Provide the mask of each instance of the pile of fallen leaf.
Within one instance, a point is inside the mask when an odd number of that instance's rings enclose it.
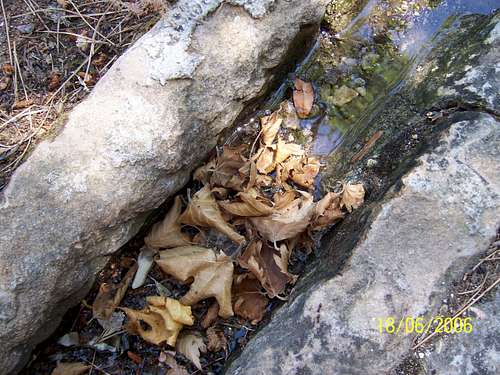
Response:
[[[313,105],[312,84],[297,80],[294,95],[294,105],[285,101],[277,111],[260,119],[261,128],[253,144],[243,144],[236,147],[224,146],[218,156],[196,170],[193,177],[201,187],[192,195],[188,189],[187,197],[177,196],[164,219],[153,226],[146,238],[138,259],[118,285],[102,284],[93,305],[93,315],[108,333],[122,329],[118,311],[122,311],[128,316],[124,329],[152,344],[160,346],[168,345],[189,359],[200,370],[200,352],[226,350],[227,343],[223,333],[213,325],[217,317],[226,318],[236,315],[254,325],[262,320],[271,298],[285,299],[287,288],[296,282],[297,276],[288,271],[290,255],[299,247],[310,253],[313,245],[312,235],[342,219],[346,214],[362,204],[365,190],[361,184],[343,184],[341,191],[328,193],[320,200],[314,203],[315,180],[320,170],[320,160],[308,154],[301,145],[284,141],[283,137],[289,124],[309,114]],[[153,295],[146,298],[146,306],[140,310],[118,306],[130,285],[134,289],[142,287],[155,261],[162,272],[189,286],[189,290],[179,300],[163,295]],[[206,334],[186,329],[196,324],[191,308],[202,300],[215,299],[200,323]],[[185,369],[175,362],[174,352],[162,351],[160,361],[171,367],[173,373],[185,373]],[[226,239],[214,243],[213,237]],[[216,245],[226,243],[225,249]]]

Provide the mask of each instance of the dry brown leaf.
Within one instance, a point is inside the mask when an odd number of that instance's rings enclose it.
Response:
[[[31,99],[24,99],[26,100],[21,100],[15,101],[11,108],[14,110],[19,109],[23,109],[28,107],[34,104],[34,101]]]
[[[237,147],[223,146],[223,152],[217,159],[210,178],[210,184],[213,186],[219,186],[239,191],[243,191],[244,178],[239,171],[247,163],[247,159],[243,156],[243,152],[246,150],[247,146],[243,144]]]
[[[281,210],[283,209],[293,202],[297,196],[295,191],[286,191],[282,193],[279,192],[274,194],[273,199],[273,200],[275,204],[275,209],[277,210]]]
[[[184,213],[180,216],[179,221],[182,223],[194,226],[211,227],[226,235],[230,239],[239,244],[243,243],[245,241],[245,237],[236,232],[223,218],[219,209],[219,207],[208,186],[205,186],[194,195]]]
[[[200,324],[205,329],[212,325],[216,320],[219,312],[219,304],[215,300],[210,306],[207,311]]]
[[[164,342],[174,347],[179,333],[185,325],[194,325],[194,319],[192,315],[190,306],[185,306],[175,299],[159,296],[151,296],[146,298],[148,306],[142,310],[136,310],[128,308],[120,308],[126,313],[129,320],[126,327],[129,332],[140,335],[146,341],[153,344],[158,345]],[[142,321],[148,325],[148,329],[144,329],[140,322]]]
[[[273,147],[266,146],[258,150],[255,156],[256,163],[256,167],[257,171],[263,174],[266,174],[271,172],[275,169],[276,165],[275,161],[275,152]]]
[[[261,291],[261,285],[258,279],[251,273],[247,273],[235,276],[234,285],[234,308],[235,314],[245,319],[249,320],[252,325],[255,325],[263,319],[269,300]]]
[[[156,223],[144,240],[147,246],[151,248],[168,248],[188,245],[191,243],[189,236],[181,232],[181,226],[179,222],[182,206],[181,197],[177,195],[172,206],[163,220],[163,221]]]
[[[261,128],[262,134],[261,136],[262,144],[268,146],[272,144],[275,138],[279,131],[282,121],[283,121],[278,112],[275,112],[269,116],[262,117],[260,121],[261,123]]]
[[[283,141],[279,138],[276,145],[275,158],[274,162],[277,164],[281,163],[290,157],[291,155],[300,156],[304,155],[304,150],[300,145],[292,143],[287,143]]]
[[[282,257],[282,254],[272,247],[266,242],[258,241],[254,241],[247,247],[242,255],[237,259],[241,267],[247,269],[254,274],[266,291],[269,297],[273,298],[283,293],[288,283],[295,282],[296,277],[288,273],[288,259],[277,259]]]
[[[67,363],[60,362],[57,366],[52,372],[51,375],[80,375],[88,371],[91,366],[89,365],[78,362],[65,362]]]
[[[182,366],[178,364],[173,355],[167,354],[165,352],[165,358],[163,362],[168,365],[171,368],[167,370],[166,375],[189,375],[189,372]]]
[[[201,182],[205,185],[209,183],[211,174],[215,170],[216,166],[216,161],[217,160],[213,159],[207,163],[197,168],[193,174],[193,179]]]
[[[322,199],[316,203],[314,217],[311,226],[312,230],[318,230],[330,225],[342,219],[344,215],[340,208],[341,195],[333,192],[328,192]]]
[[[256,186],[260,187],[265,186],[269,186],[272,184],[273,180],[271,176],[266,175],[258,174],[256,178],[255,185]]]
[[[220,187],[216,187],[211,190],[211,191],[215,198],[221,200],[226,199],[228,195],[229,192],[228,189]]]
[[[192,305],[201,300],[212,297],[215,297],[220,306],[219,316],[226,318],[233,315],[231,303],[231,290],[233,270],[233,265],[230,258],[221,254],[217,254],[211,249],[195,246],[187,246],[167,250],[160,252],[160,258],[156,261],[160,267],[164,272],[173,276],[183,282],[193,277],[194,281],[191,285],[189,292],[179,300],[184,304]]]
[[[272,214],[274,210],[270,202],[258,195],[257,191],[253,189],[248,190],[250,191],[238,193],[237,197],[241,199],[242,202],[229,201],[225,201],[219,202],[219,205],[225,210],[234,215],[238,216],[247,217],[251,217],[264,216]]]
[[[201,371],[200,354],[202,352],[206,352],[206,346],[204,342],[202,337],[191,333],[183,333],[179,338],[177,342],[176,349],[187,358]]]
[[[340,202],[341,207],[345,207],[350,213],[354,209],[356,209],[360,207],[364,201],[365,190],[362,184],[345,184],[343,188],[341,203]]]
[[[299,185],[308,188],[313,187],[315,179],[319,172],[320,168],[320,164],[318,160],[314,158],[308,157],[303,159],[303,164],[300,168],[294,169],[291,173],[291,177],[294,182]]]
[[[286,239],[294,237],[304,231],[310,223],[314,210],[313,196],[304,192],[300,192],[301,196],[293,201],[283,208],[275,211],[272,215],[261,217],[255,217],[250,219],[260,234],[265,238],[272,242],[280,241]]]
[[[227,354],[227,342],[226,338],[223,333],[224,332],[219,331],[212,327],[207,329],[207,341],[208,339],[207,347],[208,351],[215,352],[219,352],[217,351],[224,350]]]
[[[302,81],[302,80],[297,78],[295,81],[295,88],[293,92],[293,99],[296,111],[299,117],[302,118],[307,117],[311,112],[314,100],[314,92],[312,84],[309,82]]]
[[[109,319],[114,311],[118,306],[123,298],[139,266],[135,263],[128,271],[120,283],[114,284],[102,283],[99,290],[98,294],[95,299],[92,307],[93,311],[93,316],[98,319],[105,320],[109,320]]]

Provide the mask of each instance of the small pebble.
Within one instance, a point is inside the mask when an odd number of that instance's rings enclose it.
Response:
[[[24,34],[30,34],[33,32],[34,28],[34,24],[24,24],[16,26],[16,29],[20,32]]]

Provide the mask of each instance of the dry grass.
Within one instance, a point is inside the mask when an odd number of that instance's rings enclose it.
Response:
[[[0,28],[0,191],[6,184],[11,174],[40,140],[56,130],[56,124],[63,114],[84,99],[94,85],[123,51],[154,25],[166,8],[168,1],[156,0],[133,0],[129,1],[115,0],[0,0],[1,9]]]

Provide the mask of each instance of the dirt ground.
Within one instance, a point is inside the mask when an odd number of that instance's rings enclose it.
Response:
[[[10,176],[39,141],[49,136],[64,119],[64,114],[85,98],[95,84],[124,50],[154,25],[164,11],[166,2],[153,0],[135,0],[131,1],[113,0],[83,1],[69,0],[1,0],[0,39],[0,191],[6,184]]]

